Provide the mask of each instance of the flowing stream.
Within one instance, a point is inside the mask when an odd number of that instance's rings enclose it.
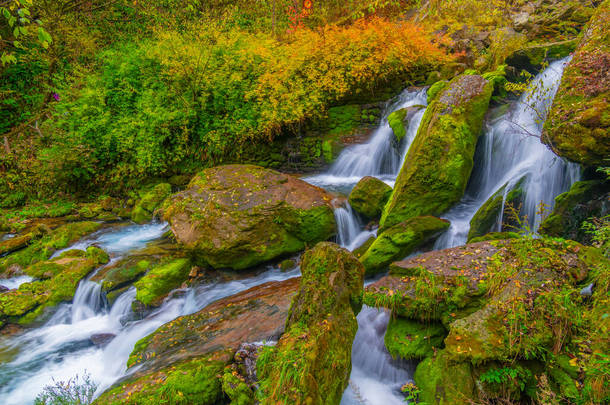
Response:
[[[135,297],[134,287],[122,294],[110,308],[102,297],[99,284],[92,282],[89,277],[80,283],[72,303],[61,304],[44,326],[13,337],[0,338],[0,404],[30,404],[45,385],[88,372],[98,385],[98,395],[127,373],[126,362],[137,341],[177,317],[193,313],[217,300],[269,281],[279,281],[299,276],[300,268],[284,273],[270,266],[251,277],[239,280],[210,282],[170,296],[162,306],[142,319],[135,319],[130,306]],[[552,207],[554,197],[569,188],[579,175],[578,167],[562,162],[533,135],[540,135],[541,125],[536,110],[547,108],[557,88],[565,60],[554,63],[535,80],[542,85],[534,95],[542,93],[541,87],[546,88],[545,97],[536,97],[530,102],[527,94],[504,115],[487,123],[486,130],[479,143],[473,176],[464,199],[444,216],[452,222],[451,228],[436,242],[436,248],[455,246],[465,242],[470,220],[478,208],[505,183],[513,184],[524,178],[525,201],[524,208],[534,230],[539,225],[540,216],[536,214],[536,205],[541,201]],[[386,106],[386,113],[367,143],[352,146],[344,150],[328,172],[304,180],[326,189],[347,194],[363,176],[373,176],[393,185],[424,114],[426,103],[426,91],[406,91]],[[403,404],[400,386],[413,378],[413,364],[394,361],[386,351],[383,341],[389,317],[386,311],[365,307],[358,316],[359,329],[353,344],[352,362],[353,366],[349,386],[342,401],[343,405],[361,404],[380,405]],[[102,230],[70,247],[82,249],[95,244],[108,252],[113,262],[161,238],[168,228],[165,223],[153,223],[148,225],[135,225]],[[364,221],[346,204],[335,211],[339,234],[336,241],[351,251],[375,234],[376,230],[366,230]],[[387,115],[398,108],[422,106],[410,116],[407,135],[398,145],[387,122]],[[116,335],[105,347],[97,347],[90,340],[95,333]],[[11,286],[28,280],[0,280],[0,284],[12,282]],[[537,106],[535,110],[524,105],[533,102]]]

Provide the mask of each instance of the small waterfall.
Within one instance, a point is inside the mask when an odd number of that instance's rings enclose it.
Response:
[[[21,276],[19,276],[11,278],[5,279],[0,279],[0,286],[3,286],[9,289],[17,289],[21,285],[32,281],[33,279],[32,277],[25,275]]]
[[[469,222],[480,207],[495,193],[507,183],[506,193],[514,185],[523,180],[522,187],[525,198],[519,214],[528,218],[527,226],[533,231],[537,230],[542,220],[542,216],[538,208],[541,203],[552,209],[555,197],[568,189],[580,177],[580,170],[578,165],[566,162],[557,156],[540,142],[543,123],[559,85],[564,67],[570,59],[564,59],[553,63],[534,79],[529,90],[521,96],[519,101],[509,112],[486,124],[485,132],[480,141],[478,147],[474,171],[466,194],[460,203],[442,217],[451,221],[451,228],[435,243],[435,249],[441,249],[465,244],[470,226]]]
[[[93,317],[102,310],[103,304],[101,292],[101,285],[91,281],[83,280],[79,285],[73,300],[71,313],[72,319],[72,323],[74,323]]]
[[[362,231],[364,225],[356,213],[354,213],[352,207],[345,201],[345,206],[339,207],[334,210],[334,214],[337,226],[337,234],[336,243],[344,247],[349,247]]]

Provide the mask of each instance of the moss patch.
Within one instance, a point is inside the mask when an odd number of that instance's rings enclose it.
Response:
[[[139,301],[146,305],[153,305],[158,304],[160,300],[167,294],[180,286],[183,282],[187,280],[191,267],[191,263],[189,259],[177,259],[165,264],[155,267],[151,270],[143,277],[134,284],[137,290],[136,297]]]

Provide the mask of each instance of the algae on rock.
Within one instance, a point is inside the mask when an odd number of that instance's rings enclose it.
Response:
[[[374,177],[366,176],[361,179],[352,190],[349,196],[348,200],[352,208],[357,212],[368,218],[375,219],[379,217],[392,192],[392,188],[382,181]]]

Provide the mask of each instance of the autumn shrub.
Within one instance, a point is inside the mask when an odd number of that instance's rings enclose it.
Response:
[[[57,104],[55,114],[56,134],[76,145],[83,145],[92,152],[89,161],[97,161],[95,181],[120,184],[126,177],[164,176],[185,169],[187,164],[210,165],[238,159],[241,147],[247,143],[271,141],[280,134],[296,134],[304,122],[324,116],[327,108],[347,96],[370,91],[396,80],[409,84],[424,81],[427,72],[452,59],[432,43],[432,38],[418,26],[408,23],[396,23],[376,18],[342,27],[328,26],[323,30],[299,30],[288,40],[278,40],[270,34],[247,32],[233,26],[227,27],[220,21],[205,21],[185,32],[161,31],[154,40],[122,45],[102,53],[100,57],[100,73],[84,77],[79,85],[64,90],[65,99]],[[55,155],[58,159],[62,154],[55,149]]]

